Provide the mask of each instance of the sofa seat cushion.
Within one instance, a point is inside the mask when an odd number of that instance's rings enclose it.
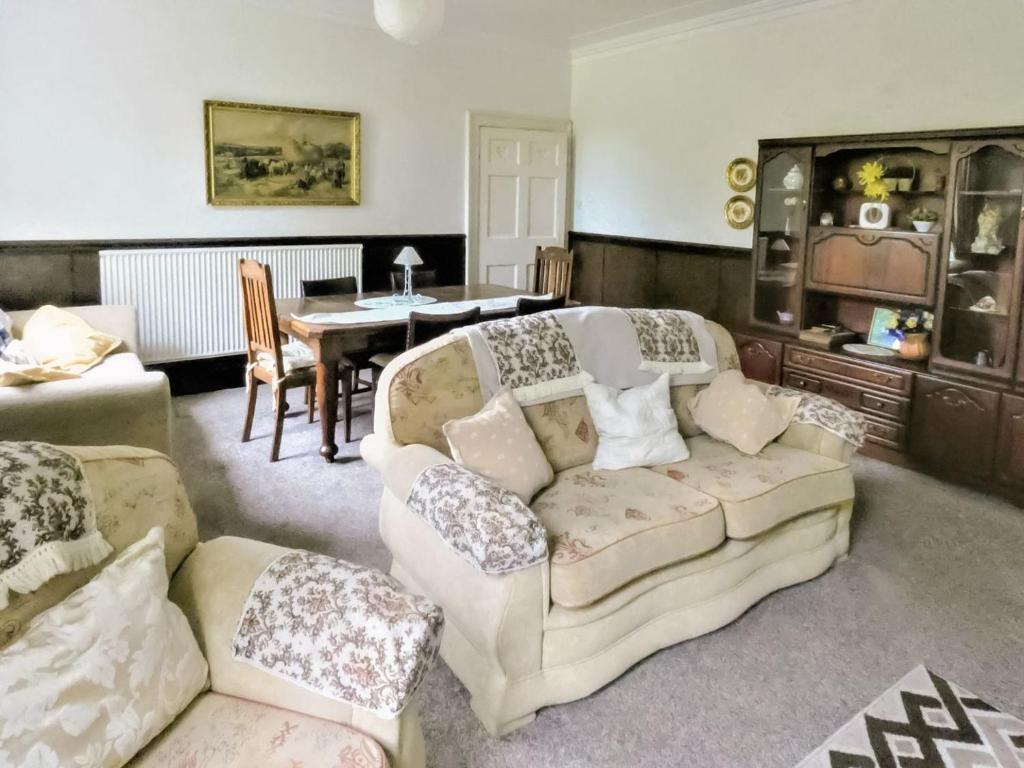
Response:
[[[347,726],[226,695],[207,693],[196,699],[182,715],[129,764],[133,768],[163,768],[167,766],[196,766],[200,768],[248,768],[255,765],[264,768],[293,768],[297,766],[351,766],[361,768],[386,768],[388,761],[383,749],[370,737]]]
[[[854,497],[852,473],[849,465],[827,457],[773,443],[756,455],[746,455],[729,445],[705,435],[689,439],[690,460],[651,468],[656,472],[719,500],[723,508],[728,538],[743,539],[756,536],[786,521],[811,511],[833,506]]]
[[[551,575],[551,599],[560,606],[577,607],[591,604],[631,581],[651,571],[712,550],[724,541],[725,525],[721,507],[714,498],[645,468],[632,468],[614,471],[593,470],[590,466],[580,466],[558,473],[554,482],[535,499],[531,507],[547,529]]]

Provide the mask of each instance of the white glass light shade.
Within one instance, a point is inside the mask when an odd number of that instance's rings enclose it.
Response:
[[[416,44],[436,34],[441,28],[444,18],[445,4],[444,0],[374,0],[374,14],[376,22],[385,33],[400,41],[412,44]]]
[[[422,265],[423,262],[416,249],[410,246],[406,246],[401,251],[393,263],[396,265],[408,267]]]

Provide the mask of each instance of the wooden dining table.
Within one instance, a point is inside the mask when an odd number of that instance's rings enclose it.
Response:
[[[340,361],[350,354],[376,348],[403,349],[407,320],[401,319],[355,324],[319,324],[305,322],[296,318],[316,313],[334,313],[370,311],[357,306],[355,302],[361,299],[392,296],[392,292],[371,292],[355,294],[342,294],[301,299],[281,299],[276,302],[280,331],[298,339],[309,346],[313,353],[316,366],[316,397],[321,428],[321,457],[332,463],[339,449],[335,439],[338,420],[338,377]],[[488,299],[522,295],[536,295],[531,292],[487,284],[466,285],[423,288],[417,292],[435,298],[439,303]],[[491,318],[512,315],[511,309],[483,311],[483,316]]]

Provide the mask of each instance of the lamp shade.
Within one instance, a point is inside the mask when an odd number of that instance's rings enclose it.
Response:
[[[408,267],[423,265],[423,262],[416,249],[410,246],[406,246],[401,251],[393,263],[396,265]]]
[[[386,33],[397,40],[415,45],[440,31],[444,18],[445,0],[374,0],[374,16],[379,27]]]

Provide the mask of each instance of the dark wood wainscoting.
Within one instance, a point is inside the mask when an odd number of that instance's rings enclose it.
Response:
[[[572,292],[573,298],[584,304],[629,307],[678,308],[691,310],[730,327],[745,325],[750,293],[750,249],[680,242],[572,232],[569,239],[575,258]]]
[[[30,309],[45,304],[64,306],[95,304],[100,302],[99,250],[122,248],[188,248],[363,243],[363,285],[365,291],[390,290],[389,274],[393,260],[404,245],[411,245],[418,250],[427,268],[436,270],[440,285],[454,285],[464,283],[466,243],[464,234],[418,235],[402,235],[230,238],[88,240],[78,241],[0,241],[0,308],[8,310]],[[150,367],[166,371],[174,394],[190,394],[242,385],[245,356],[232,355],[159,364]]]
[[[437,270],[439,284],[460,284],[464,282],[466,244],[464,234],[404,235],[264,237],[245,238],[143,239],[60,241],[0,241],[0,307],[8,310],[29,309],[43,304],[70,305],[94,304],[99,302],[99,250],[122,248],[192,248],[363,243],[363,282],[365,291],[388,290],[391,264],[403,246],[410,245],[418,249],[426,267]]]

